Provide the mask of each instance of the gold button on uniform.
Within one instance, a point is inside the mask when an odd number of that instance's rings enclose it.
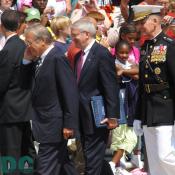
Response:
[[[148,74],[145,74],[145,78],[148,78]]]
[[[157,66],[154,70],[155,74],[158,75],[161,73],[161,69],[158,67]]]

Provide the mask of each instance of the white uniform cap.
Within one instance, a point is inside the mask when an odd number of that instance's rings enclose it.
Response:
[[[133,5],[132,8],[134,12],[134,21],[137,21],[142,20],[148,16],[152,14],[156,14],[160,13],[162,8],[163,8],[163,6],[153,5]]]

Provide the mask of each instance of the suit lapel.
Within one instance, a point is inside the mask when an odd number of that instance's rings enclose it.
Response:
[[[33,97],[36,97],[37,93],[39,88],[38,87],[41,83],[39,81],[39,77],[42,76],[42,72],[44,68],[45,70],[43,71],[47,71],[47,65],[45,65],[46,60],[50,58],[49,57],[52,55],[50,54],[54,52],[51,51],[55,48],[52,48],[48,54],[46,56],[40,68],[39,67],[39,71],[37,75],[34,79],[35,79],[34,82],[35,80],[34,84],[33,95]],[[45,68],[46,66],[46,70]]]
[[[96,42],[95,42],[90,50],[88,55],[86,59],[82,69],[81,72],[79,83],[80,83],[83,77],[85,76],[88,71],[88,70],[94,59],[94,54],[96,46]]]

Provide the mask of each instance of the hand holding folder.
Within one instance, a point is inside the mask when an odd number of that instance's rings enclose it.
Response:
[[[113,129],[117,127],[118,126],[117,119],[115,118],[106,118],[105,108],[104,104],[104,100],[102,96],[94,96],[92,97],[91,98],[91,105],[93,113],[95,124],[97,128],[103,127],[107,127],[109,129]]]
[[[110,129],[116,129],[114,128],[118,127],[118,123],[116,118],[106,118],[99,123],[101,124],[105,124],[106,123],[107,124],[107,128]]]

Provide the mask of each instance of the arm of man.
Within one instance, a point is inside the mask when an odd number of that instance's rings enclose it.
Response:
[[[24,54],[24,57],[21,63],[20,68],[20,85],[22,89],[30,89],[32,86],[32,80],[34,76],[35,72],[35,66],[33,60],[35,59],[31,52],[29,47],[26,47]]]
[[[61,99],[63,114],[63,122],[64,120],[63,127],[63,134],[65,139],[67,139],[73,136],[75,130],[79,129],[78,128],[79,123],[78,122],[78,113],[79,107],[78,109],[79,104],[78,91],[75,78],[74,79],[74,75],[66,58],[62,56],[61,58],[56,58],[56,68],[55,66],[56,74],[56,78],[59,98]]]
[[[119,88],[116,77],[115,66],[115,60],[110,53],[109,53],[107,49],[106,52],[103,52],[100,59],[100,66],[99,70],[100,74],[100,85],[102,88],[102,94],[105,100],[106,112],[106,117],[109,118],[115,118],[119,118],[120,114],[119,109]],[[107,123],[109,129],[113,129],[113,128],[117,127],[118,124],[116,119],[115,119],[115,123],[114,120],[113,120],[108,119],[103,121]]]
[[[26,64],[23,63],[23,60],[20,67],[20,85],[22,89],[31,89],[32,83],[32,78],[34,75],[34,64],[33,62]]]
[[[0,96],[3,96],[7,90],[11,79],[13,73],[13,69],[15,69],[15,66],[18,66],[13,64],[12,59],[10,54],[9,54],[7,50],[3,50],[1,51],[0,52]]]
[[[135,118],[136,120],[140,120],[141,122],[142,116],[143,111],[142,113],[142,110],[144,109],[142,109],[145,104],[143,104],[144,102],[142,98],[143,98],[144,93],[144,89],[143,80],[142,81],[143,77],[143,72],[141,68],[141,67],[145,67],[143,65],[143,61],[144,60],[140,61],[139,66],[139,77],[138,84],[139,82],[138,89],[138,98],[136,106]]]
[[[129,16],[129,12],[127,11],[129,11],[128,6],[128,2],[129,4],[130,0],[121,0],[120,6],[121,12],[122,15],[125,20],[126,21],[127,21]]]

